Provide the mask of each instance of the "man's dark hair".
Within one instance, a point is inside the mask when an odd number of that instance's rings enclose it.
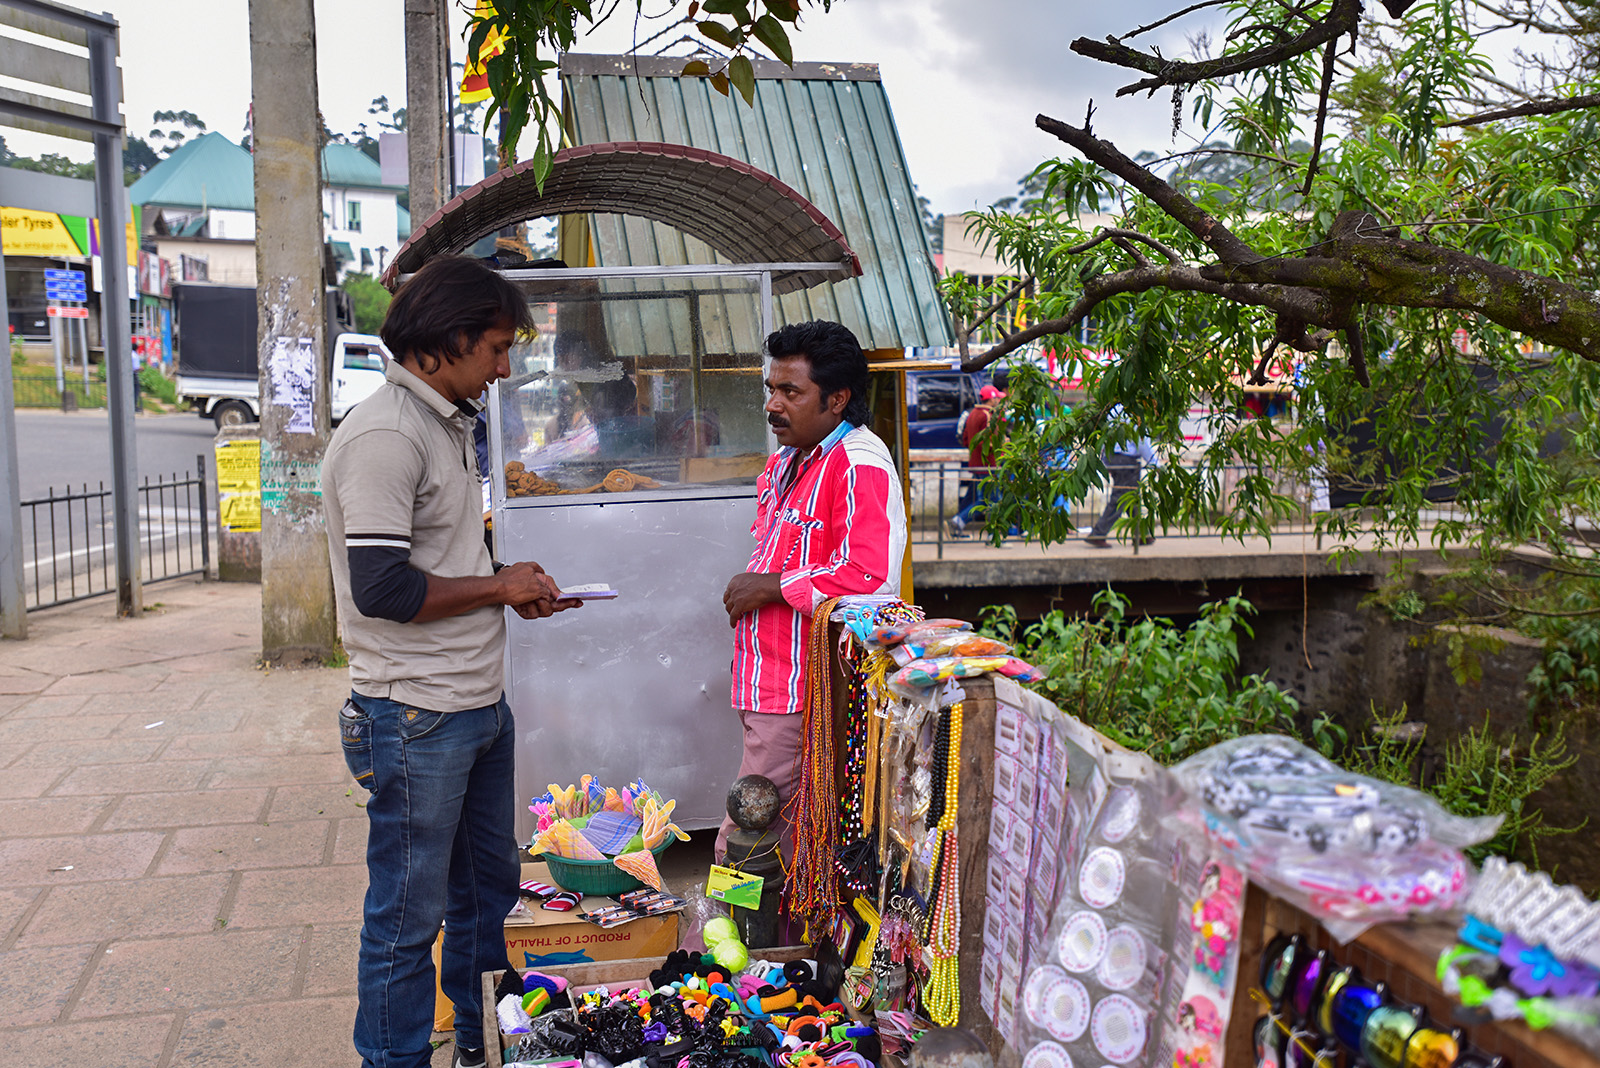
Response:
[[[852,393],[843,413],[843,419],[857,426],[867,426],[870,422],[870,412],[867,401],[868,370],[866,358],[855,335],[841,323],[820,320],[788,325],[770,334],[766,340],[767,355],[773,359],[802,356],[808,360],[810,380],[820,388],[824,398],[842,389],[847,389]]]
[[[481,260],[455,255],[433,258],[400,287],[390,305],[379,333],[386,346],[397,358],[414,358],[425,373],[436,371],[439,358],[454,364],[492,328],[508,325],[520,335],[534,330],[534,322],[526,299],[511,282]]]
[[[996,388],[1004,392],[1008,390],[1010,373],[1008,368],[1002,367],[992,372],[991,377],[991,384]]]

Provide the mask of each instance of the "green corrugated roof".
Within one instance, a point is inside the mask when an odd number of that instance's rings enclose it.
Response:
[[[219,133],[211,132],[187,143],[152,168],[128,189],[130,203],[141,205],[253,210],[253,163],[251,154]]]
[[[329,186],[355,187],[381,189],[404,188],[383,185],[380,164],[354,145],[342,143],[330,143],[323,148],[323,181]]]
[[[771,173],[804,195],[838,226],[863,266],[862,276],[778,297],[774,311],[780,323],[820,318],[844,322],[868,349],[953,345],[951,327],[935,286],[935,269],[889,104],[875,65],[804,63],[793,70],[777,62],[758,61],[754,107],[747,107],[736,93],[723,98],[706,78],[679,78],[683,58],[577,55],[562,57],[561,77],[575,145],[627,140],[666,142],[716,151]],[[708,263],[721,259],[706,244],[661,224],[626,216],[594,216],[591,221],[596,260],[601,265]]]

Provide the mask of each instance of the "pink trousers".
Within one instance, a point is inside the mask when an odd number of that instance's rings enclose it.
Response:
[[[768,831],[777,834],[783,855],[788,858],[792,852],[792,827],[786,811],[793,790],[803,719],[802,713],[771,714],[739,710],[743,732],[743,754],[737,777],[754,774],[765,776],[776,785],[780,799],[780,814]],[[715,855],[719,862],[724,858],[728,835],[737,828],[730,817],[725,817],[715,842]]]

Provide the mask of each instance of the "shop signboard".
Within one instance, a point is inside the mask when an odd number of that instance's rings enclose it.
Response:
[[[76,307],[52,305],[46,308],[48,318],[78,319],[88,319],[88,308],[81,306]]]

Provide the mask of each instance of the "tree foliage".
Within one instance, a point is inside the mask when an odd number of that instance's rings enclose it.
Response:
[[[557,55],[572,48],[580,34],[610,18],[620,5],[581,0],[497,0],[487,16],[475,11],[469,30],[467,55],[477,57],[494,36],[505,46],[483,64],[493,99],[484,116],[484,126],[500,115],[499,161],[502,168],[516,163],[517,145],[524,131],[532,125],[538,140],[532,161],[540,187],[560,145],[559,106],[545,77],[557,70]],[[641,40],[638,20],[635,24],[635,50],[654,45],[670,48],[688,41],[697,53],[684,64],[683,75],[706,77],[723,96],[736,90],[748,105],[753,102],[755,79],[751,56],[767,56],[793,66],[790,33],[807,5],[829,10],[835,0],[691,0],[680,17],[675,4],[663,25]],[[636,0],[636,9],[643,19],[643,0]]]
[[[1476,544],[1487,571],[1531,545],[1549,568],[1592,576],[1588,549],[1577,532],[1600,517],[1600,440],[1593,416],[1600,398],[1600,268],[1593,231],[1600,214],[1600,184],[1593,173],[1600,112],[1579,106],[1463,127],[1446,124],[1488,104],[1496,73],[1478,49],[1480,25],[1466,0],[1411,4],[1400,20],[1382,21],[1341,0],[1284,7],[1273,0],[1239,0],[1224,5],[1233,19],[1219,54],[1176,60],[1136,50],[1124,39],[1072,42],[1072,51],[1137,71],[1123,92],[1165,90],[1203,130],[1200,141],[1237,165],[1207,174],[1172,158],[1134,161],[1094,131],[1040,115],[1037,125],[1076,153],[1042,165],[1043,201],[1030,212],[987,211],[974,224],[981,240],[1035,281],[1034,322],[965,362],[972,371],[1002,358],[1032,366],[1045,350],[1080,365],[1086,399],[1069,411],[1044,373],[1013,373],[1012,416],[991,526],[1020,525],[1047,542],[1075,535],[1051,500],[1081,498],[1106,479],[1105,450],[1145,434],[1173,461],[1145,474],[1127,523],[1145,530],[1219,523],[1226,532],[1269,532],[1277,520],[1304,512],[1308,486],[1327,477],[1365,506],[1321,516],[1330,533]],[[1245,410],[1245,387],[1276,369],[1297,381],[1295,419],[1271,423]],[[1181,418],[1198,404],[1208,411],[1209,445],[1185,447]],[[1595,86],[1595,72],[1577,70],[1561,99],[1581,102]],[[1095,347],[1112,358],[1088,360],[1078,327],[1092,314]],[[1085,225],[1082,209],[1111,213],[1110,225]],[[1456,505],[1429,528],[1441,497]],[[1350,43],[1383,40],[1381,51]]]

